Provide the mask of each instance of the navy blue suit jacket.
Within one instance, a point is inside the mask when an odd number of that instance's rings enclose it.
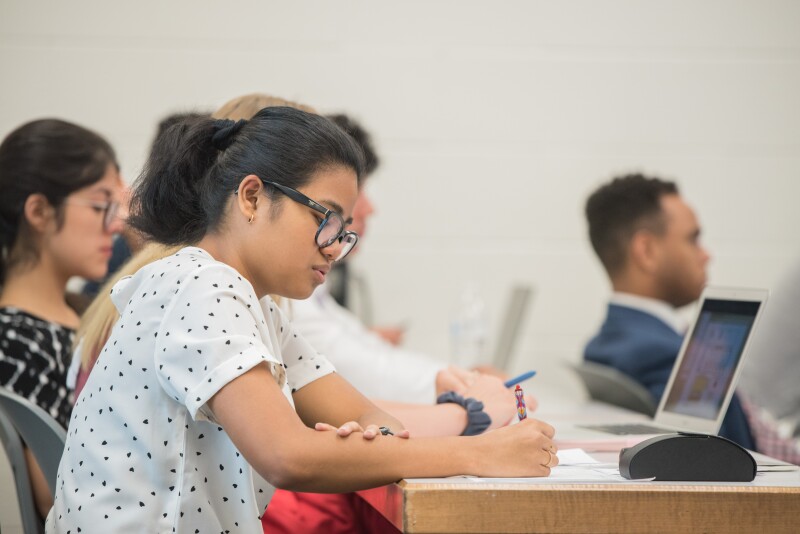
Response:
[[[586,360],[611,366],[630,376],[646,387],[657,402],[661,399],[682,343],[683,337],[658,318],[643,311],[609,303],[607,317],[598,334],[590,340],[585,349],[584,356]],[[720,430],[720,435],[738,443],[746,448],[754,449],[754,441],[751,435],[749,426],[738,398],[734,395]]]

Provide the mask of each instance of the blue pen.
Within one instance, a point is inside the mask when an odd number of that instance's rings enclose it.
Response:
[[[508,388],[512,387],[519,383],[531,378],[536,375],[536,371],[532,370],[510,379],[505,382],[505,387]]]

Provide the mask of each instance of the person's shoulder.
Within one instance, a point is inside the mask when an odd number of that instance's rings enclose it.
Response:
[[[230,290],[255,301],[252,286],[232,267],[216,260],[203,250],[196,247],[186,247],[173,254],[149,263],[130,276],[120,279],[114,286],[110,295],[120,314],[135,301],[146,298],[151,305],[162,305],[162,309],[167,305],[162,299],[187,298],[198,300],[208,297],[212,292]],[[159,295],[158,299],[149,298]]]
[[[673,330],[658,318],[643,311],[610,304],[609,314],[600,330],[587,344],[584,350],[584,359],[617,366],[622,362],[642,359],[674,358],[680,347],[682,336]]]
[[[276,331],[283,337],[283,334],[294,333],[294,317],[290,317],[289,309],[294,310],[294,305],[296,302],[289,299],[279,298],[276,300],[270,294],[259,300],[259,306],[264,317],[268,321],[273,325]]]
[[[206,251],[198,247],[190,247],[183,248],[171,255],[152,262],[136,273],[135,277],[160,281],[165,278],[180,280],[175,285],[182,285],[198,283],[204,279],[215,278],[218,288],[221,281],[226,281],[226,287],[233,287],[240,286],[251,287],[248,281],[243,278],[239,272],[229,265],[215,259]]]
[[[659,334],[672,338],[681,338],[682,336],[663,320],[657,316],[644,310],[633,308],[612,303],[609,303],[608,312],[604,325],[619,330],[630,333],[630,335],[640,335],[644,337]]]
[[[27,361],[33,351],[32,346],[36,347],[36,354],[43,357],[60,359],[69,355],[75,330],[60,324],[43,319],[23,310],[11,307],[1,307],[0,312],[0,359],[12,358]],[[31,344],[29,340],[36,340],[36,344]]]
[[[23,319],[26,314],[17,308],[10,306],[0,306],[0,325],[4,324],[13,323],[17,322]]]
[[[613,302],[608,303],[608,318],[619,319],[623,318],[627,320],[643,320],[648,321],[656,318],[654,315],[644,310]]]
[[[48,320],[21,309],[11,306],[0,307],[0,331],[6,332],[8,328],[14,328],[18,330],[26,330],[30,331],[41,330],[64,330],[71,333],[73,330],[57,323]]]

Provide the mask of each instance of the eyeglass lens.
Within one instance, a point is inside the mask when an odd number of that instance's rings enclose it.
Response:
[[[357,242],[358,238],[357,234],[350,232],[346,232],[342,237],[342,247],[339,254],[334,261],[339,261],[348,255],[351,251]]]
[[[103,228],[107,231],[112,225],[117,215],[120,205],[116,202],[111,202],[106,206],[103,222]]]
[[[339,237],[344,228],[344,224],[342,219],[334,213],[330,213],[322,223],[318,231],[316,242],[322,248],[329,246]]]

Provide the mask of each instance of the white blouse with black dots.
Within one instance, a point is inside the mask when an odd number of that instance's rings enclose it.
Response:
[[[104,348],[72,413],[65,451],[59,469],[54,507],[46,520],[46,532],[263,532],[259,519],[266,506],[269,493],[219,425],[205,403],[226,384],[266,360],[289,403],[293,405],[291,392],[333,371],[332,365],[297,334],[275,304],[268,298],[259,302],[250,284],[233,269],[196,247],[188,247],[137,272],[115,285],[111,296],[121,316]]]

